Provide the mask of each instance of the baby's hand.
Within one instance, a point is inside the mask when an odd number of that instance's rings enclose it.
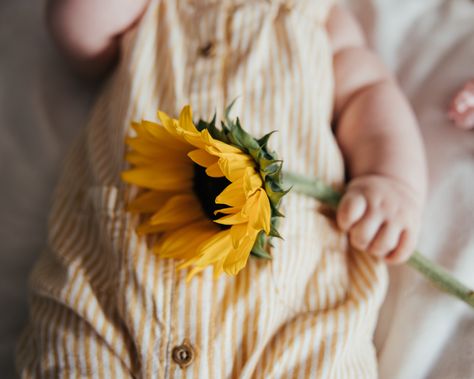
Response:
[[[337,212],[337,223],[341,229],[348,232],[351,245],[358,250],[366,251],[375,256],[384,258],[389,263],[400,263],[406,261],[413,252],[416,246],[419,230],[423,201],[417,197],[413,190],[407,185],[395,179],[378,175],[360,176],[351,181],[346,192],[343,197]]]

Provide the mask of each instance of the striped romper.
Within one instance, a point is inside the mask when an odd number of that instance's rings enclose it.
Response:
[[[176,260],[159,258],[151,253],[148,238],[136,235],[137,217],[125,211],[128,187],[119,178],[126,166],[124,138],[131,133],[130,121],[144,119],[156,121],[158,108],[175,117],[183,106],[191,103],[195,116],[208,120],[216,110],[218,118],[227,104],[237,97],[232,113],[240,116],[243,127],[257,137],[278,129],[271,140],[272,148],[280,153],[286,170],[317,176],[336,186],[344,181],[343,159],[330,127],[333,103],[332,55],[324,24],[331,5],[329,0],[152,0],[139,23],[123,37],[121,61],[103,88],[87,126],[74,145],[57,188],[50,218],[48,245],[39,258],[31,277],[30,319],[17,348],[17,366],[22,377],[47,378],[200,378],[204,379],[317,378],[373,378],[377,376],[376,356],[372,341],[378,310],[385,294],[387,278],[384,265],[366,254],[350,251],[345,236],[336,229],[332,221],[318,212],[318,202],[292,192],[284,198],[280,233],[285,240],[275,240],[271,261],[252,259],[235,278],[223,275],[214,281],[210,267],[186,283],[187,270],[176,271]]]

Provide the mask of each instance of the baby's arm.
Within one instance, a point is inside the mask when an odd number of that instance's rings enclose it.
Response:
[[[426,171],[423,145],[418,130],[416,120],[410,107],[393,78],[374,53],[369,50],[362,32],[350,14],[338,5],[332,9],[327,25],[334,52],[334,63],[336,86],[335,101],[336,135],[346,160],[351,180],[338,210],[337,219],[340,228],[349,232],[350,244],[359,250],[365,250],[374,255],[386,258],[389,263],[402,262],[408,258],[416,246],[421,215],[426,189]]]
[[[47,0],[47,23],[53,37],[65,56],[80,73],[89,76],[94,76],[104,73],[116,61],[119,51],[119,37],[139,18],[149,0],[136,0],[132,1],[124,0]]]

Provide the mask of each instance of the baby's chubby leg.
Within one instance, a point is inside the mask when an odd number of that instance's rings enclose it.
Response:
[[[86,76],[95,76],[105,73],[117,59],[119,53],[120,37],[138,20],[149,0],[136,0],[132,1],[122,0],[48,0],[46,11],[47,24],[57,44],[65,56],[79,73]]]
[[[336,5],[331,12],[327,27],[333,45],[336,88],[335,101],[336,136],[345,158],[351,179],[337,213],[337,221],[340,228],[348,232],[351,245],[357,249],[367,251],[373,255],[385,258],[386,262],[397,263],[406,261],[416,247],[426,189],[426,167],[423,146],[413,112],[393,78],[375,54],[368,49],[362,32],[348,12]]]

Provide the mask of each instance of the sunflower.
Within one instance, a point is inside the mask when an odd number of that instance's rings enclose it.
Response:
[[[215,127],[215,118],[210,122],[200,121],[196,126],[193,122],[191,107],[185,106],[176,120],[162,112],[158,112],[159,123],[146,121],[131,124],[137,136],[127,138],[126,142],[130,149],[125,158],[133,167],[121,174],[125,182],[136,185],[144,191],[127,205],[129,211],[144,215],[143,222],[136,228],[139,234],[153,234],[157,236],[152,247],[153,252],[163,258],[173,258],[181,260],[178,269],[191,268],[188,279],[208,266],[213,265],[215,278],[224,272],[235,276],[246,264],[250,254],[263,258],[271,258],[267,251],[270,236],[279,237],[276,227],[276,218],[282,216],[278,210],[279,201],[286,192],[279,186],[281,163],[266,147],[270,133],[257,141],[241,128],[239,120],[235,122],[228,119],[229,107],[226,111],[226,123],[222,122],[222,130]]]

